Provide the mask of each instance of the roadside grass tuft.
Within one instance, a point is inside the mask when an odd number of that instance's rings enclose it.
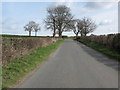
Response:
[[[13,85],[19,81],[17,80],[19,80],[29,72],[33,70],[44,61],[45,61],[52,52],[55,51],[63,40],[60,40],[56,41],[56,42],[49,45],[45,47],[39,48],[38,48],[34,50],[28,55],[22,58],[14,60],[10,62],[4,63],[6,64],[2,66],[2,80],[3,78],[2,83],[2,88],[8,88],[12,86]]]
[[[112,50],[111,50],[103,46],[97,44],[91,43],[93,42],[89,42],[82,40],[76,40],[86,45],[87,46],[92,48],[110,57],[113,58],[118,59],[116,60],[120,61],[120,53],[116,52],[118,51]]]

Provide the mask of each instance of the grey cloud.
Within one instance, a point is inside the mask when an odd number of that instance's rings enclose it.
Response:
[[[91,9],[99,9],[106,8],[110,8],[115,5],[113,4],[115,3],[110,2],[87,2],[85,6],[84,7]]]

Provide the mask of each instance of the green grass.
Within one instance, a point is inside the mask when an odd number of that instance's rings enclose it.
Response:
[[[80,42],[86,45],[87,46],[92,48],[110,57],[113,58],[118,59],[116,60],[120,61],[120,53],[116,52],[118,51],[112,50],[111,50],[105,47],[106,46],[97,45],[99,44],[94,44],[94,43],[81,40],[77,40]]]
[[[32,51],[30,55],[26,56],[23,58],[17,59],[5,64],[4,66],[3,64],[2,71],[3,71],[2,74],[3,74],[2,77],[3,75],[2,79],[3,77],[2,87],[4,88],[8,88],[15,84],[17,81],[23,77],[29,72],[33,70],[44,61],[45,61],[52,52],[57,49],[60,44],[63,40],[58,40],[58,41],[47,46],[46,47],[38,48]]]

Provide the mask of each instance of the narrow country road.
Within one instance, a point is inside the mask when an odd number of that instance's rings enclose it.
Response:
[[[30,77],[26,80],[21,83],[22,84],[17,85],[18,88],[118,88],[118,72],[117,67],[118,69],[118,65],[117,61],[113,60],[102,54],[90,48],[89,48],[82,44],[76,41],[69,39],[67,40],[65,40],[51,57]]]

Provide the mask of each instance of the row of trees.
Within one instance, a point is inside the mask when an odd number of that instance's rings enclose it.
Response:
[[[77,37],[79,33],[80,34],[82,35],[80,36],[85,36],[90,33],[94,31],[96,29],[97,25],[89,18],[84,17],[83,19],[76,19],[72,21],[71,22],[70,27],[69,25],[69,29],[73,30],[73,31],[76,35]]]
[[[85,36],[89,33],[94,31],[95,30],[97,26],[96,25],[92,20],[92,19],[84,17],[83,19],[74,19],[73,14],[72,16],[71,12],[70,8],[69,8],[64,5],[60,5],[60,6],[48,8],[47,11],[48,14],[46,20],[45,19],[46,28],[52,30],[53,32],[53,36],[54,38],[56,34],[60,35],[58,36],[61,37],[63,32],[69,31],[73,31],[76,35],[77,37],[79,33],[80,34],[82,35],[80,36]]]
[[[26,25],[24,27],[26,32],[27,30],[29,32],[29,36],[31,36],[31,33],[32,31],[35,32],[35,36],[37,36],[37,32],[40,31],[40,27],[39,24],[33,21],[31,21]]]
[[[60,6],[48,8],[47,11],[47,17],[44,21],[45,23],[45,27],[49,30],[53,31],[53,36],[54,38],[57,33],[60,36],[58,37],[62,37],[62,34],[63,32],[72,31],[76,34],[77,37],[79,33],[80,34],[82,35],[80,36],[85,36],[89,33],[93,32],[96,28],[97,27],[95,23],[92,20],[92,19],[84,17],[85,18],[79,19],[74,19],[74,18],[71,12],[70,8],[66,7],[68,6],[62,5],[58,5]],[[31,32],[34,31],[35,31],[35,35],[36,37],[37,33],[40,29],[39,24],[38,24],[33,21],[29,22],[24,28],[25,28],[25,31],[29,31],[29,36],[31,36]]]

